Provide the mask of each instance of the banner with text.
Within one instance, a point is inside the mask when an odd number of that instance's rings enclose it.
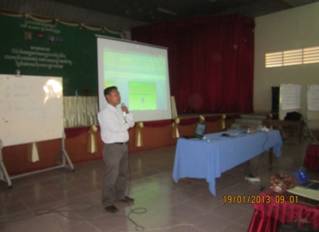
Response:
[[[97,95],[98,88],[97,65],[97,56],[96,33],[109,36],[120,37],[120,35],[115,33],[113,34],[105,32],[94,32],[80,26],[68,26],[58,22],[46,22],[24,17],[13,17],[0,15],[0,26],[1,30],[0,43],[0,74],[46,75],[51,76],[63,76],[63,81],[64,95]]]

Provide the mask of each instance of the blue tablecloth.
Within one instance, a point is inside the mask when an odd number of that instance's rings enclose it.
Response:
[[[209,189],[212,194],[216,195],[216,183],[215,179],[221,176],[222,173],[259,155],[272,148],[277,159],[280,155],[282,143],[282,139],[278,130],[271,130],[267,132],[258,132],[249,134],[238,131],[228,131],[229,137],[222,136],[224,132],[211,134],[207,134],[204,139],[186,139],[182,138],[178,139],[176,150],[173,174],[173,178],[176,183],[181,178],[189,177],[192,178],[204,178],[209,184]]]

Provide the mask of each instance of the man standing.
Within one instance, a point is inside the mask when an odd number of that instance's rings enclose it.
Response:
[[[112,213],[116,213],[119,209],[113,204],[117,201],[121,201],[127,203],[134,203],[133,199],[127,196],[128,168],[128,142],[129,138],[128,129],[134,126],[134,121],[133,116],[125,105],[120,106],[121,100],[120,94],[116,86],[105,88],[104,93],[107,103],[107,107],[98,113],[98,118],[101,130],[101,137],[104,144],[103,157],[106,167],[102,193],[102,201],[106,211]]]

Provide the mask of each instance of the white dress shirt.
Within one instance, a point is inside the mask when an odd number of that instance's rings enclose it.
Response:
[[[98,115],[98,120],[100,125],[102,141],[107,144],[114,143],[123,142],[127,142],[129,139],[128,129],[134,126],[134,121],[132,113],[129,113],[125,114],[121,109],[121,107],[115,107],[109,104],[107,104],[106,108],[99,112]]]

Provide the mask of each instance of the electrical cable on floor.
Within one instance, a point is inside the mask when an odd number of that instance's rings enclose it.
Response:
[[[131,208],[127,214],[115,214],[115,216],[123,216],[127,218],[134,226],[134,230],[124,230],[121,232],[143,232],[162,231],[166,231],[171,230],[177,228],[186,227],[192,230],[192,232],[206,232],[198,228],[193,224],[188,224],[184,223],[167,226],[150,228],[146,228],[131,217],[134,215],[142,215],[147,213],[148,212],[147,208],[143,207],[137,207],[135,208]],[[68,210],[60,209],[68,205],[63,205],[65,206],[61,206],[53,208],[40,210],[35,211],[35,215],[38,216],[48,215],[51,214],[55,214],[65,218],[69,220],[78,220],[82,221],[86,219],[85,218],[81,216],[77,217],[66,215],[68,213],[72,211],[73,210]],[[96,207],[96,205],[88,205],[89,207],[87,208]]]
[[[147,213],[148,212],[147,208],[143,207],[136,207],[130,209],[127,215],[125,215],[130,222],[134,225],[134,229],[133,231],[127,230],[121,232],[144,232],[161,231],[165,231],[177,228],[184,227],[188,227],[194,230],[191,231],[193,232],[206,232],[195,227],[195,225],[191,224],[178,224],[170,226],[151,228],[146,228],[142,225],[132,218],[132,215],[142,215]],[[128,161],[128,178],[129,182],[128,187],[128,192],[132,191],[131,190],[132,174],[130,163]]]
[[[134,215],[142,215],[148,212],[147,208],[143,207],[132,207],[127,214],[116,214],[113,216],[126,217],[128,221],[134,225],[134,231],[126,230],[122,232],[142,232],[161,231],[165,231],[177,228],[184,227],[190,228],[192,232],[206,232],[195,227],[195,225],[191,224],[177,224],[169,226],[149,228],[148,229],[144,226],[140,224],[134,219],[131,217]],[[60,216],[69,220],[82,221],[87,220],[86,218],[78,214],[76,209],[63,209],[71,206],[68,204],[64,204],[59,206],[43,209],[39,209],[34,211],[34,216],[41,216],[53,214]],[[98,205],[92,204],[86,204],[82,206],[80,210],[89,210],[90,208],[99,207]],[[129,165],[129,181],[128,192],[130,192],[131,178],[131,171]],[[70,216],[71,213],[74,213],[74,215]]]
[[[63,209],[63,207],[68,207],[69,205],[65,204],[67,205],[62,205],[62,206],[45,209],[43,209],[35,210],[35,216],[40,216],[52,214],[55,214],[65,218],[69,220],[81,220],[81,221],[86,218],[81,217],[83,216],[78,215],[78,217],[66,215],[67,214],[68,214],[71,212],[75,213],[75,210],[69,209]],[[87,210],[91,208],[96,207],[96,205],[91,204],[87,204],[87,207],[83,207]]]
[[[145,227],[137,223],[131,216],[132,215],[140,215],[145,214],[147,213],[147,209],[143,207],[136,207],[138,208],[134,208],[130,209],[129,213],[127,214],[127,218],[133,225],[134,223],[135,229],[135,231],[144,231],[145,229]]]
[[[199,229],[193,224],[182,223],[169,226],[147,228],[139,223],[131,216],[136,215],[140,215],[147,214],[148,209],[144,207],[131,207],[127,213],[122,214],[118,213],[113,215],[115,216],[122,217],[126,217],[128,221],[134,225],[134,230],[123,230],[123,232],[143,232],[162,231],[166,231],[178,228],[186,228],[182,231],[197,232],[206,232]],[[34,211],[34,216],[41,216],[53,214],[60,216],[69,220],[80,221],[87,221],[86,218],[78,214],[76,209],[68,209],[70,206],[70,204],[64,204],[54,207],[50,207],[43,209],[39,209]],[[101,207],[94,204],[86,203],[88,204],[81,205],[81,209],[86,211],[92,208],[97,207]],[[128,192],[130,192],[131,186],[131,170],[129,165],[129,179]],[[20,220],[15,220],[18,221]]]

